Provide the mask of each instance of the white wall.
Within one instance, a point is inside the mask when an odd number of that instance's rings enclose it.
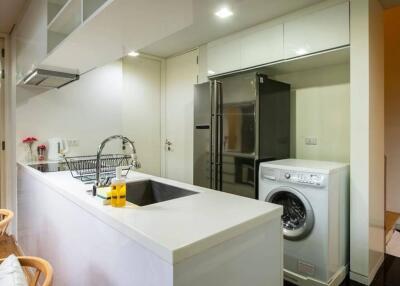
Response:
[[[350,278],[365,284],[370,284],[384,258],[384,205],[383,201],[384,195],[384,155],[383,144],[384,140],[383,101],[383,21],[382,16],[383,12],[379,2],[374,0],[352,0],[350,9],[351,33],[351,60],[350,65],[351,71],[350,98],[351,146],[350,151],[351,173],[350,186],[351,190],[350,247]]]
[[[24,136],[36,136],[40,142],[46,143],[48,138],[55,137],[79,140],[79,146],[70,148],[70,155],[86,155],[95,154],[98,146],[102,140],[108,136],[122,133],[122,118],[121,114],[122,98],[122,63],[118,61],[95,70],[82,76],[80,80],[70,84],[60,89],[55,89],[36,95],[33,88],[17,87],[17,107],[16,112],[17,120],[16,131],[18,160],[24,160],[24,147],[21,141]]]
[[[350,158],[350,85],[350,70],[348,64],[340,64],[274,76],[271,78],[291,84],[291,138],[291,157],[302,159],[334,161],[349,162]],[[317,145],[306,145],[304,140],[308,137],[312,137],[317,139]]]
[[[146,173],[159,176],[161,171],[160,158],[161,160],[161,148],[160,150],[161,134],[160,114],[161,108],[160,103],[161,85],[161,61],[157,59],[141,58],[143,57],[133,58],[127,57],[123,59],[123,87],[122,110],[122,130],[124,134],[135,141],[135,146],[138,152],[142,167],[140,171]]]
[[[41,143],[46,143],[48,138],[55,137],[79,140],[79,146],[70,147],[69,156],[82,155],[95,155],[98,146],[104,138],[117,134],[122,134],[134,140],[143,172],[160,175],[160,114],[161,66],[160,61],[141,57],[134,59],[126,59],[112,63],[83,75],[79,81],[70,84],[60,89],[51,90],[44,93],[38,93],[37,89],[22,87],[17,87],[17,106],[16,110],[17,120],[17,152],[18,160],[25,160],[25,148],[21,142],[23,137],[36,135]],[[104,152],[121,152],[121,143],[117,141],[106,148]]]

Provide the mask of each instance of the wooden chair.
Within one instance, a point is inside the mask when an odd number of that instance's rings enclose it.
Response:
[[[18,257],[18,258],[21,265],[24,269],[25,275],[27,279],[29,286],[35,286],[39,285],[46,286],[51,286],[53,279],[53,270],[50,264],[45,260],[41,258],[37,257],[23,256]],[[40,276],[42,276],[43,284],[38,284]],[[0,259],[1,264],[5,259]],[[35,271],[30,271],[33,269]]]
[[[2,248],[0,252],[5,257],[13,253],[18,257],[20,263],[24,270],[25,275],[27,279],[29,286],[34,286],[38,285],[39,279],[42,275],[42,286],[51,286],[53,279],[53,270],[50,264],[45,260],[41,258],[36,257],[24,256],[18,256],[22,251],[18,247],[12,235],[8,235],[6,231],[14,215],[12,211],[5,209],[0,209],[0,244]],[[0,261],[1,264],[6,258],[2,258]]]
[[[0,209],[0,259],[8,257],[11,254],[15,254],[16,256],[20,256],[21,252],[12,235],[7,234],[7,229],[14,216],[13,212],[6,209]]]
[[[0,235],[4,235],[11,221],[14,216],[14,214],[12,211],[5,209],[0,209]]]

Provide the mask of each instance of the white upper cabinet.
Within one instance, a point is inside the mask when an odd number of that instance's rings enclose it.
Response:
[[[139,50],[188,26],[193,23],[193,2],[186,0],[94,0],[37,0],[29,1],[29,5],[16,29],[15,35],[16,43],[16,52],[17,78],[20,83],[35,67],[81,74],[127,55],[129,52]]]
[[[283,24],[271,27],[262,25],[256,27],[212,42],[207,45],[207,61],[209,76],[221,74],[243,69],[276,61],[283,59]]]
[[[46,22],[47,17],[46,0],[36,0],[31,2],[30,0],[25,12],[24,16],[14,32],[15,43],[16,47],[16,77],[18,82],[27,74],[39,65],[42,60],[47,56],[47,37],[46,33],[47,21]]]
[[[68,0],[63,13],[69,13],[75,10],[82,22],[76,22],[74,17],[58,15],[48,27],[49,47],[49,54],[41,64],[47,67],[55,67],[75,71],[80,74],[118,59],[133,51],[141,49],[178,31],[192,24],[193,20],[193,12],[192,1],[184,0],[105,0]],[[69,25],[63,24],[65,20],[70,21]]]
[[[209,75],[217,75],[236,71],[267,64],[274,62],[345,46],[350,44],[349,31],[349,5],[348,1],[339,3],[340,0],[332,0],[315,5],[271,21],[212,42],[207,45],[207,58],[208,70],[214,72]]]
[[[283,24],[276,26],[258,29],[254,31],[250,31],[242,35],[241,42],[241,68],[247,68],[272,62],[282,60],[284,56],[283,49]]]
[[[347,45],[350,43],[349,32],[349,3],[347,2],[330,7],[298,18],[284,23],[284,54],[285,58],[291,58],[307,54],[309,54],[334,48]]]
[[[62,1],[65,2],[62,6],[60,0],[48,0],[48,16],[47,39],[48,39],[47,46],[47,52],[49,53],[58,45],[82,23],[82,0],[74,0]],[[58,12],[53,16],[54,12],[50,13],[54,8],[55,11],[54,5],[56,7],[60,7]],[[54,3],[58,3],[61,5],[58,6]]]
[[[226,37],[220,40],[208,44],[207,57],[208,74],[211,76],[215,74],[220,74],[237,70],[241,69],[241,38],[235,34],[234,36]]]

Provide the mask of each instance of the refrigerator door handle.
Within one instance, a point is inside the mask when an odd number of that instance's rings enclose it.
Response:
[[[211,81],[210,84],[210,93],[209,91],[210,96],[210,100],[211,106],[210,104],[211,113],[210,111],[211,116],[210,121],[210,138],[209,163],[209,167],[210,175],[209,173],[210,179],[209,177],[210,182],[210,186],[208,186],[212,189],[215,189],[215,179],[214,172],[215,166],[214,162],[215,144],[215,137],[214,133],[215,127],[214,117],[215,119],[214,113],[215,101],[214,103],[215,98],[214,91],[214,81]]]
[[[220,130],[219,121],[219,106],[218,83],[217,81],[213,81],[212,88],[213,99],[212,103],[213,107],[212,114],[212,120],[214,128],[214,131],[212,135],[213,137],[213,164],[214,162],[213,169],[213,180],[214,184],[213,185],[213,189],[218,190],[219,190],[219,167],[220,169],[219,160],[219,128]]]
[[[210,82],[210,97],[211,107],[210,142],[210,188],[217,190],[222,190],[222,153],[223,149],[222,140],[223,133],[222,126],[222,91],[221,87],[222,83],[215,80]]]
[[[223,191],[222,190],[222,182],[223,150],[223,114],[222,87],[222,83],[220,82],[216,82],[216,87],[217,109],[217,127],[218,125],[216,137],[217,135],[217,157],[216,162],[217,168],[217,190]]]

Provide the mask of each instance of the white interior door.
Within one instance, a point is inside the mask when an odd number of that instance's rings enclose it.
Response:
[[[194,86],[197,82],[198,76],[198,65],[197,60],[198,54],[198,50],[194,50],[184,54],[166,60],[166,78],[165,103],[165,176],[171,179],[189,183],[193,183],[193,132]]]
[[[3,74],[5,70],[5,66],[4,49],[5,48],[4,43],[4,39],[0,38],[0,206],[2,206],[5,197],[4,188],[4,163],[5,165],[4,158],[4,153],[2,143],[3,145],[4,137],[5,107],[5,81],[4,79],[5,75]]]

